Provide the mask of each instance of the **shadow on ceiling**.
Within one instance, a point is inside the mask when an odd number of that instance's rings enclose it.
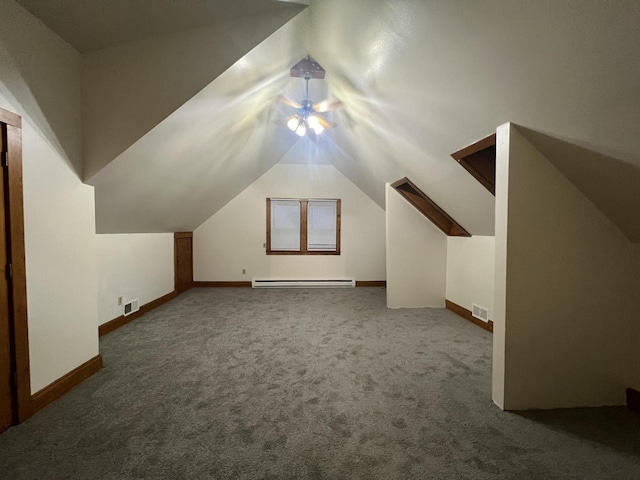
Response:
[[[637,220],[637,213],[640,209],[640,157],[634,162],[625,161],[599,152],[593,146],[581,144],[577,141],[562,138],[524,127],[518,126],[523,135],[542,153],[568,178],[633,242],[640,242],[640,224]]]

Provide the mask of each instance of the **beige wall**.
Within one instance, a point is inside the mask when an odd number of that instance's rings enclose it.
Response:
[[[364,161],[351,163],[345,157],[335,164],[380,205],[384,199],[383,184],[407,176],[473,235],[494,235],[494,198],[484,187],[449,157],[451,153],[495,131],[496,126],[511,121],[619,159],[607,163],[607,180],[598,175],[600,169],[588,168],[588,172],[576,176],[586,183],[599,182],[610,192],[630,183],[623,178],[632,172],[638,179],[640,143],[640,108],[638,90],[640,74],[638,1],[515,1],[511,0],[461,1],[320,0],[311,2],[310,54],[327,69],[327,84],[345,105],[338,117],[345,128],[336,129],[332,137],[352,157]],[[640,208],[637,192],[626,188],[628,202],[618,202],[623,196],[602,191],[598,197],[632,220]],[[583,172],[586,161],[568,163]],[[636,237],[640,239],[640,227],[635,226]]]
[[[445,299],[446,279],[447,237],[402,197],[387,183],[386,188],[386,236],[387,254],[386,258],[387,272],[387,306],[391,308],[443,307]]]
[[[506,333],[505,322],[506,310],[507,266],[506,261],[508,208],[509,190],[509,142],[510,124],[504,124],[497,129],[495,188],[495,233],[494,242],[495,246],[494,253],[495,267],[494,272],[494,312],[492,317],[494,322],[493,341],[492,382],[492,399],[500,408],[505,408],[505,340]]]
[[[489,312],[489,318],[493,320],[495,258],[495,238],[491,236],[475,236],[471,237],[447,237],[447,246],[446,298],[451,301],[471,311],[474,304],[487,308]]]
[[[39,390],[98,354],[96,257],[93,188],[85,185],[79,180],[80,140],[80,91],[81,62],[80,55],[11,0],[0,0],[0,106],[23,116],[24,203],[30,363],[32,393]]]
[[[118,297],[123,297],[123,304],[138,297],[141,306],[174,291],[174,241],[173,234],[115,234],[113,235],[97,235],[98,312],[98,319],[100,325],[123,314],[123,305],[118,305]]]
[[[268,279],[330,279],[385,280],[384,211],[331,165],[310,165],[278,164],[271,169],[194,231],[194,281],[249,281],[253,278]],[[286,256],[266,255],[263,245],[266,240],[266,201],[267,197],[294,198],[341,198],[341,256]]]
[[[289,85],[304,90],[304,81],[288,77],[289,68],[308,53],[298,33],[307,27],[307,12],[303,12],[284,26],[222,73],[93,177],[90,182],[96,189],[96,224],[98,233],[146,233],[191,231],[199,226],[272,167],[289,151],[299,138],[279,121],[292,113],[275,99],[282,94],[297,99],[304,97],[288,90]],[[312,98],[324,98],[315,88],[323,83],[311,84]],[[326,136],[312,145],[327,145]],[[103,141],[109,141],[109,137],[101,137]],[[307,159],[306,152],[300,152]]]
[[[89,53],[84,56],[83,97],[85,176],[87,181],[105,166],[214,80],[243,56],[289,20],[298,11],[289,9],[281,12],[223,22],[211,26],[138,41]],[[209,105],[208,108],[218,109],[219,105]]]
[[[638,298],[632,266],[632,245],[624,235],[564,176],[509,123],[498,130],[496,210],[496,330],[494,334],[494,367],[497,373],[504,371],[503,385],[494,385],[494,400],[507,410],[623,404],[624,390],[630,380],[631,334],[636,326]]]

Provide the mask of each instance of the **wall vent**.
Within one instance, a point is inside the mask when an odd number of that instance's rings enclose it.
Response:
[[[124,304],[124,316],[127,316],[136,312],[140,309],[139,303],[139,299],[134,299]]]
[[[477,318],[485,322],[489,322],[489,318],[488,309],[475,304],[472,304],[472,313],[473,317]]]
[[[252,279],[252,288],[346,288],[355,287],[355,280],[276,280],[270,280]]]

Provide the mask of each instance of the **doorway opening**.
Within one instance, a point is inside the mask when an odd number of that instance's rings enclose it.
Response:
[[[192,246],[193,232],[175,232],[174,237],[175,273],[175,288],[177,295],[193,287],[193,248]]]
[[[1,164],[0,193],[0,382],[0,432],[32,416],[28,342],[26,278],[25,262],[23,196],[22,177],[22,121],[20,116],[0,108],[0,160]]]

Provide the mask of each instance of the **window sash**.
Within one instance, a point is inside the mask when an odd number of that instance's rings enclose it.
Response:
[[[309,200],[307,204],[307,251],[335,251],[337,248],[337,200],[324,200],[320,201],[314,200]]]
[[[301,251],[301,207],[300,202],[293,200],[271,200],[271,250],[276,251]]]
[[[267,198],[267,231],[266,254],[271,255],[340,255],[340,211],[341,199],[301,199]],[[295,218],[297,213],[299,213],[299,222]],[[298,232],[294,231],[298,224]]]

